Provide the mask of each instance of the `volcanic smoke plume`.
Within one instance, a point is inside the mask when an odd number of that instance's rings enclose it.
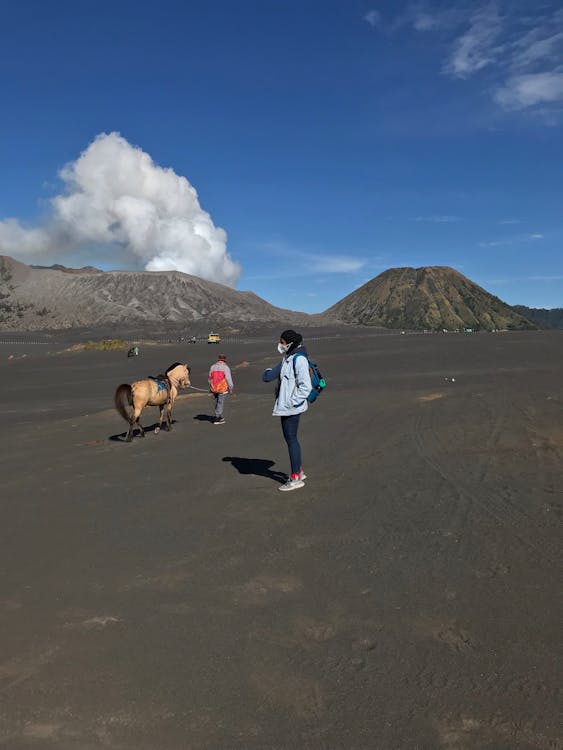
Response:
[[[134,263],[152,271],[176,270],[233,286],[242,270],[229,256],[226,249],[226,232],[214,224],[209,214],[201,208],[196,191],[186,178],[154,164],[150,156],[115,133],[98,135],[77,160],[65,166],[59,173],[66,189],[51,200],[51,214],[44,225],[29,229],[15,219],[0,221],[0,253],[16,257],[25,262],[51,262],[61,260],[61,256],[97,246],[113,246],[115,263]],[[90,261],[95,263],[95,253],[93,249]]]

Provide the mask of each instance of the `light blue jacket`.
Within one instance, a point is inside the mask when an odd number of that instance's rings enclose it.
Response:
[[[303,347],[303,357],[299,353],[286,356],[276,368],[268,368],[263,375],[263,381],[268,382],[279,376],[279,383],[273,412],[273,416],[288,416],[302,413],[308,409],[307,397],[312,389],[307,356]]]

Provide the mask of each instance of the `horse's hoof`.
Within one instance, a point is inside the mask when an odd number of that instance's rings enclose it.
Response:
[[[145,437],[145,433],[143,432],[141,433],[140,433],[139,437],[143,438]]]
[[[154,433],[157,434],[160,432],[160,427],[156,427],[154,430]]]
[[[132,438],[131,436],[127,436],[125,439],[125,442],[132,442]]]

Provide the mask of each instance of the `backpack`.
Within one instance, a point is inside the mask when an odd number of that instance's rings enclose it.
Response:
[[[215,370],[210,372],[209,381],[210,379],[210,388],[211,392],[218,394],[225,393],[228,391],[228,385],[226,380],[226,376],[224,372],[219,370]]]
[[[307,358],[312,387],[312,389],[307,397],[308,403],[313,403],[326,386],[326,382],[316,364],[308,358]],[[294,376],[296,376],[295,360],[297,356],[306,356],[305,354],[299,352],[294,355],[293,360]]]

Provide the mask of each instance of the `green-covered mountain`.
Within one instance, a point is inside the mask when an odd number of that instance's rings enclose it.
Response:
[[[481,330],[506,329],[520,330],[535,329],[535,325],[508,305],[450,267],[432,266],[419,268],[396,268],[385,271],[328,309],[325,313],[334,319],[350,324],[367,325],[416,330],[452,330],[466,328]]]
[[[563,329],[563,308],[554,308],[550,309],[540,308],[532,308],[521,305],[516,305],[512,307],[518,313],[534,323],[538,327],[542,329]]]

